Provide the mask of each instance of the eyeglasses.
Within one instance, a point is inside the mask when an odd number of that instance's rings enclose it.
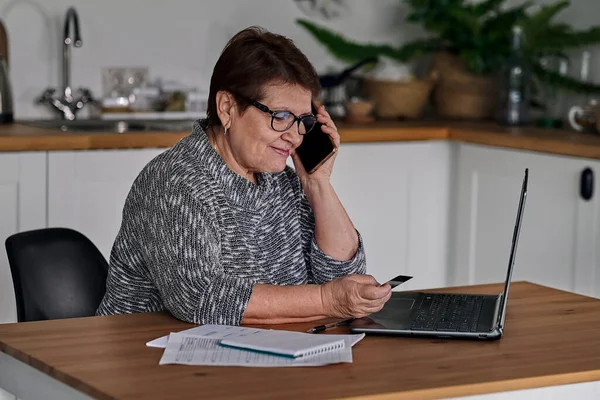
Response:
[[[283,110],[271,110],[263,104],[254,100],[248,99],[251,103],[254,106],[260,110],[271,115],[271,125],[272,129],[278,132],[283,132],[287,130],[297,121],[298,125],[298,132],[300,135],[304,135],[311,131],[314,127],[316,125],[317,119],[312,113],[298,116],[289,111]]]

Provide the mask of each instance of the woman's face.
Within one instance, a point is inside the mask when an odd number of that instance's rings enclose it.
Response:
[[[242,114],[236,113],[232,121],[228,134],[232,153],[238,164],[249,171],[256,172],[282,172],[286,165],[286,161],[292,151],[302,143],[302,137],[298,132],[298,125],[297,121],[288,129],[281,133],[271,128],[271,115],[251,105]],[[263,104],[271,110],[278,111],[282,110],[289,111],[298,116],[311,113],[311,92],[301,87],[293,85],[268,85],[264,90],[264,99],[253,99]]]

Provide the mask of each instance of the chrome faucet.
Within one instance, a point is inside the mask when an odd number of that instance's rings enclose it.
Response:
[[[63,40],[62,69],[62,92],[59,96],[55,96],[56,88],[46,88],[42,94],[35,102],[39,104],[47,104],[60,113],[63,119],[72,120],[76,119],[76,113],[84,107],[88,103],[95,102],[89,89],[81,88],[77,89],[77,96],[74,96],[70,81],[71,45],[75,47],[82,47],[82,41],[80,35],[78,14],[74,7],[70,7],[66,13],[64,25]],[[71,27],[73,25],[74,35],[71,34]]]

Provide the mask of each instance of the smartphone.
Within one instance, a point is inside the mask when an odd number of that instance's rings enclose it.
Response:
[[[385,283],[389,283],[391,286],[391,288],[395,288],[397,286],[413,278],[412,277],[412,276],[399,275],[380,285],[381,286],[385,285]]]
[[[327,133],[323,132],[321,128],[322,124],[317,121],[315,127],[309,132],[303,136],[302,144],[295,150],[304,168],[308,174],[312,174],[326,161],[333,155],[334,155],[337,149]],[[312,103],[312,112],[316,117],[317,113],[316,107]]]

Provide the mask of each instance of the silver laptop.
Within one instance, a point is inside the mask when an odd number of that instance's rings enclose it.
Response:
[[[503,293],[496,295],[483,295],[439,293],[422,291],[408,292],[395,292],[382,310],[367,317],[353,320],[351,324],[351,331],[357,333],[371,333],[401,335],[488,340],[500,339],[503,332],[507,300],[515,258],[522,218],[527,193],[528,169],[525,171],[513,235],[506,279]]]

